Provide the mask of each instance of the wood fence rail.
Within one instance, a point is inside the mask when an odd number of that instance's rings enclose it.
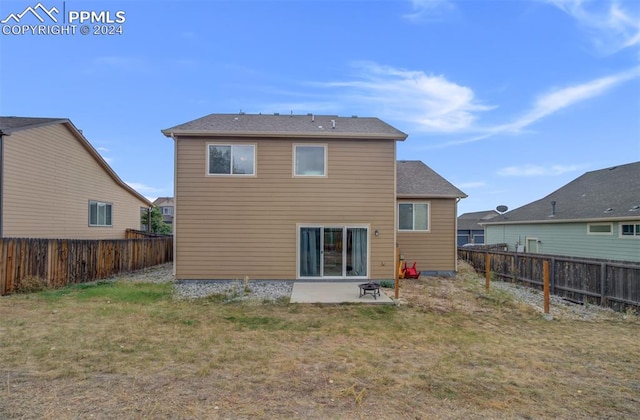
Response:
[[[24,285],[36,282],[43,288],[53,288],[92,281],[172,261],[173,257],[173,241],[171,237],[157,238],[105,240],[45,239],[21,238],[0,238],[0,295],[7,295],[22,289]]]
[[[624,311],[628,308],[636,310],[640,309],[640,264],[636,263],[560,256],[506,252],[468,248],[458,248],[458,257],[468,262],[478,271],[486,273],[486,255],[490,256],[490,271],[501,280],[522,284],[526,286],[542,290],[543,286],[543,261],[549,261],[550,293],[574,302],[595,304],[612,308],[618,311]]]

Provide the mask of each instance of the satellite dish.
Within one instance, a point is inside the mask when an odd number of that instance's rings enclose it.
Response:
[[[500,205],[496,207],[496,210],[501,214],[507,211],[508,209],[509,208],[505,205]]]

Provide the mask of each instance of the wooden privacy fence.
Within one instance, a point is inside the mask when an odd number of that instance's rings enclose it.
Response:
[[[173,242],[171,237],[158,238],[105,240],[43,239],[21,238],[0,238],[0,295],[7,295],[22,289],[25,284],[37,282],[41,288],[52,288],[91,281],[172,261],[173,255]]]
[[[486,273],[486,255],[490,256],[490,271],[498,278],[504,281],[519,283],[542,290],[543,286],[543,261],[549,261],[550,293],[574,302],[596,304],[609,307],[621,312],[627,308],[640,309],[640,264],[636,263],[546,255],[506,252],[466,248],[458,248],[458,256],[472,265],[476,270]]]

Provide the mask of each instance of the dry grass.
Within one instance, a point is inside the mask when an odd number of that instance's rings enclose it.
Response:
[[[634,316],[604,314],[589,322],[566,319],[544,320],[536,310],[514,301],[505,292],[483,291],[484,281],[466,267],[456,279],[432,278],[404,282],[400,292],[405,304],[395,307],[356,305],[268,305],[222,304],[213,300],[187,301],[172,299],[166,285],[119,283],[0,298],[0,418],[50,419],[71,418],[326,418],[377,419],[402,418],[636,418],[640,409],[640,321]]]

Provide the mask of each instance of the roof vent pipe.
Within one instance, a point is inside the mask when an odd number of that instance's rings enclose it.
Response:
[[[333,130],[334,129],[335,129],[336,124],[335,121],[336,120],[331,120]]]
[[[315,121],[315,117],[314,114],[311,114],[311,121],[314,122]]]
[[[551,201],[552,211],[552,212],[551,216],[555,217],[556,215],[556,201]]]

